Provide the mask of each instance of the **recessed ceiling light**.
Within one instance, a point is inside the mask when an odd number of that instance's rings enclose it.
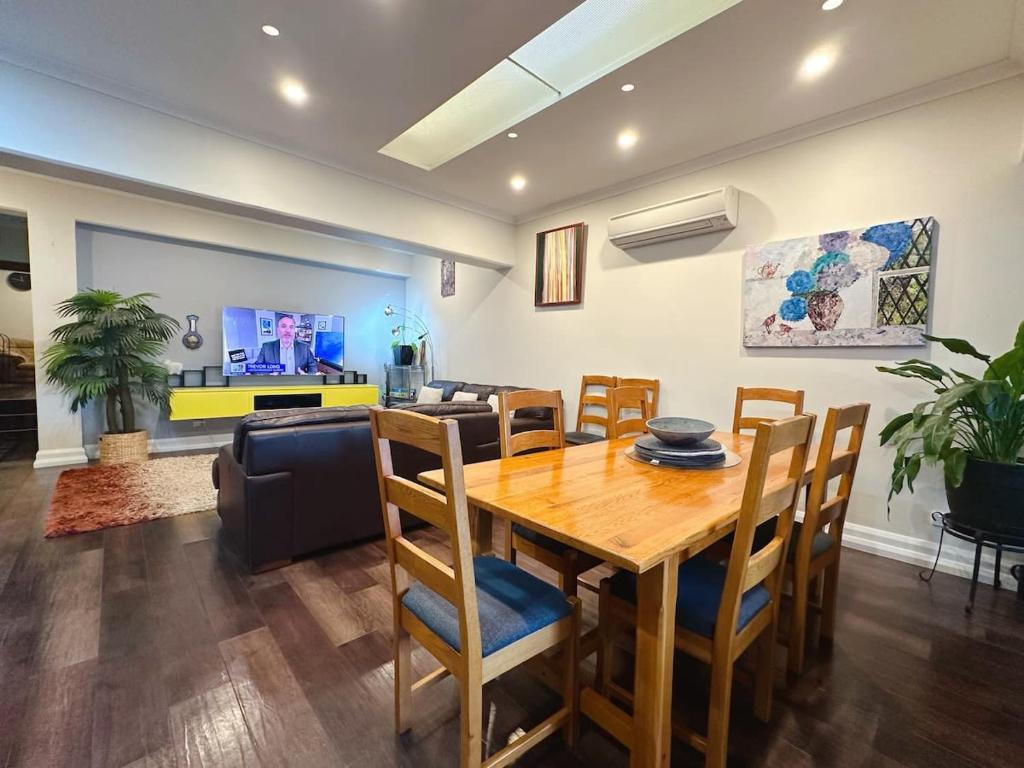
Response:
[[[625,129],[618,134],[617,141],[619,147],[623,149],[630,149],[638,142],[638,136],[635,130],[629,129]]]
[[[825,0],[822,5],[822,9],[826,11],[830,11],[839,8],[843,4],[844,0]]]
[[[636,86],[632,83],[626,83],[621,86],[620,90],[627,93],[633,91]]]
[[[510,131],[506,134],[508,139],[514,139],[518,138],[518,133],[514,131]]]
[[[525,177],[517,174],[511,178],[509,182],[512,189],[518,192],[523,190],[527,184]]]
[[[308,99],[308,93],[304,85],[298,81],[289,79],[282,82],[280,88],[282,96],[290,103],[297,106],[300,106],[306,103]]]
[[[812,80],[819,77],[829,70],[833,66],[836,56],[835,50],[829,47],[817,49],[808,55],[803,61],[800,67],[799,72],[800,77],[805,80]]]
[[[280,32],[278,28],[270,24],[262,25],[262,31],[267,35],[272,37],[276,37],[280,35]]]

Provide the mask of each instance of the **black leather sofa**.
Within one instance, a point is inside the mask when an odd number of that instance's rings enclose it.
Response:
[[[236,427],[232,444],[221,448],[213,466],[213,482],[218,491],[217,511],[222,521],[221,540],[235,552],[252,572],[268,570],[291,562],[293,558],[319,550],[382,535],[383,527],[367,410],[365,406],[258,411],[242,418]],[[490,394],[520,387],[479,385],[445,380],[430,383],[444,390],[441,404],[400,406],[437,417],[455,419],[459,424],[463,460],[467,464],[499,457],[498,418],[485,401]],[[403,476],[413,480],[420,472],[440,467],[438,458],[403,446],[395,446],[395,469]],[[551,411],[536,409],[515,414],[512,431],[552,428]],[[478,393],[479,401],[451,402],[456,390]],[[405,525],[419,524],[415,519],[406,516]]]

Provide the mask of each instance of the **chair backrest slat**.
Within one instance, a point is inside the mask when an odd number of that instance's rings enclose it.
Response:
[[[647,393],[648,407],[648,418],[655,418],[658,414],[658,409],[660,390],[660,380],[634,377],[617,377],[616,386],[641,387],[645,389]]]
[[[650,417],[650,407],[647,389],[641,386],[618,386],[608,391],[608,437],[612,439],[647,432],[646,423]],[[632,410],[640,412],[638,416],[621,419],[621,410]]]
[[[846,406],[829,408],[823,428],[817,459],[811,481],[804,521],[801,530],[801,539],[797,543],[796,557],[809,558],[813,535],[829,524],[829,534],[837,547],[841,542],[842,531],[866,429],[870,408],[869,403],[859,403]],[[839,433],[847,429],[851,431],[845,449],[836,450]],[[828,496],[829,482],[839,478],[837,490],[834,495]]]
[[[581,380],[581,385],[576,427],[576,431],[583,431],[584,424],[591,424],[602,427],[607,437],[608,414],[607,409],[608,404],[606,394],[607,390],[616,386],[616,377],[600,375],[584,375]],[[599,408],[603,413],[593,411]],[[591,391],[593,387],[596,391]]]
[[[807,414],[758,425],[751,455],[741,508],[737,523],[716,623],[716,643],[721,632],[730,637],[735,634],[741,598],[746,591],[763,582],[773,598],[773,610],[777,610],[788,539],[792,528],[799,491],[806,468],[808,446],[813,434],[815,417]],[[771,540],[756,552],[751,552],[756,525],[775,516],[775,529]],[[789,451],[789,462],[785,477],[768,482],[773,456]]]
[[[528,450],[551,449],[560,449],[565,447],[562,395],[560,391],[534,390],[522,390],[499,393],[499,428],[501,457],[511,457]],[[553,425],[553,429],[531,430],[512,434],[512,412],[522,408],[540,408],[551,408]]]
[[[429,553],[414,545],[403,537],[395,539],[395,549],[396,561],[412,576],[454,605],[458,602],[460,596],[458,586],[453,569],[447,566]]]
[[[460,652],[471,657],[480,656],[481,642],[473,563],[472,546],[458,423],[453,420],[441,420],[408,411],[386,410],[378,406],[370,409],[371,428],[385,531],[385,541],[392,578],[392,594],[396,615],[401,609],[401,599],[407,590],[410,575],[454,605],[459,618]],[[441,494],[395,475],[391,446],[392,442],[405,444],[440,457],[445,480],[445,493]],[[403,536],[400,514],[401,508],[421,518],[449,534],[453,563],[450,568]]]
[[[450,518],[446,498],[440,494],[416,484],[400,476],[393,475],[385,478],[387,493],[389,501],[401,509],[450,534],[451,533]]]
[[[750,388],[738,387],[734,406],[733,433],[739,433],[744,430],[756,430],[760,423],[777,420],[778,417],[766,416],[754,416],[744,415],[744,406],[746,402],[754,401],[779,403],[793,405],[793,415],[798,415],[803,412],[804,404],[804,391],[772,388]]]

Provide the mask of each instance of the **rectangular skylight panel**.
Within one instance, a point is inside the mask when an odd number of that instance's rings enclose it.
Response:
[[[559,94],[507,58],[501,62],[381,149],[381,153],[429,171],[465,152],[511,125],[541,110],[557,100]]]
[[[736,4],[741,0],[586,0],[512,54],[510,58],[555,87],[564,97],[626,64]]]
[[[586,0],[381,149],[381,153],[429,171],[546,108],[558,100],[613,71],[736,4],[742,0]]]

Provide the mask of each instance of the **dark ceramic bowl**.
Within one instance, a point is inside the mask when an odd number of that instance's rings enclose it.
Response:
[[[715,430],[715,425],[703,420],[680,417],[657,417],[646,422],[649,432],[662,441],[671,445],[682,445],[707,439]]]

